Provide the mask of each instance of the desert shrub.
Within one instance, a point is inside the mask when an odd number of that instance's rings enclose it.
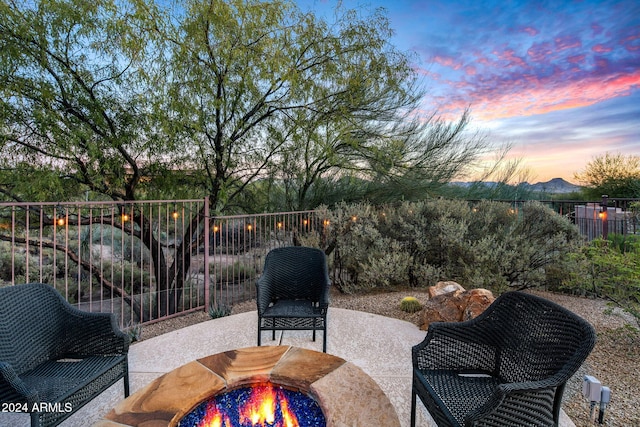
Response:
[[[563,282],[563,289],[575,293],[608,299],[634,316],[640,325],[640,250],[630,251],[624,251],[610,241],[599,239],[595,239],[589,244],[572,254],[573,268]]]
[[[335,246],[334,265],[339,273],[336,285],[342,290],[350,292],[399,286],[429,286],[440,280],[455,280],[468,287],[484,287],[500,292],[511,287],[524,288],[546,284],[548,271],[556,274],[559,268],[564,266],[568,254],[583,242],[576,227],[563,217],[538,202],[525,203],[517,211],[508,203],[485,201],[470,206],[466,201],[438,199],[419,202],[408,202],[377,208],[367,204],[348,205],[343,204],[328,212],[330,222],[328,243]]]
[[[119,262],[103,261],[102,266],[102,275],[114,285],[123,289],[128,293],[139,293],[143,289],[149,286],[150,283],[153,283],[152,274],[148,271],[140,269],[136,264],[126,261]]]
[[[518,210],[514,209],[507,203],[486,201],[472,207],[473,217],[469,224],[469,231],[466,238],[472,248],[471,262],[465,262],[463,277],[473,286],[484,287],[500,292],[510,287],[525,288],[538,286],[547,283],[547,272],[556,270],[549,267],[562,265],[568,254],[582,243],[582,238],[575,226],[549,208],[538,202],[528,202],[520,206]]]
[[[400,309],[405,312],[410,313],[414,313],[420,311],[422,308],[422,306],[418,300],[414,297],[405,297],[401,300],[400,305]]]
[[[442,200],[425,201],[413,203],[403,203],[398,206],[387,217],[384,232],[395,240],[402,242],[411,256],[415,265],[429,265],[438,266],[442,273],[451,277],[459,277],[458,265],[460,260],[468,259],[468,250],[464,238],[467,228],[469,206],[463,201],[442,199]],[[411,276],[409,284],[415,286],[419,284],[416,276]]]
[[[211,277],[215,279],[215,283],[221,284],[224,283],[236,283],[255,277],[257,272],[253,266],[240,261],[236,261],[231,264],[217,264],[211,263],[209,266]]]
[[[312,230],[303,234],[298,234],[296,237],[300,246],[303,246],[319,248],[322,247],[322,242],[320,233],[316,230]]]
[[[125,328],[124,331],[128,336],[130,340],[130,342],[137,342],[141,340],[143,329],[141,325],[139,324],[133,324],[129,323]]]
[[[640,235],[628,234],[608,233],[607,239],[613,247],[617,249],[620,253],[640,253]]]
[[[210,304],[208,309],[208,313],[211,318],[215,319],[228,316],[231,314],[231,308],[224,303],[219,301],[215,301]]]
[[[386,251],[368,256],[362,263],[362,270],[360,278],[364,286],[368,286],[372,288],[391,288],[408,284],[408,273],[412,264],[412,259],[409,253],[403,249],[400,243],[396,241],[390,241],[384,238],[382,243],[386,243]]]
[[[8,282],[11,282],[12,277],[23,277],[26,273],[26,256],[24,252],[21,253],[16,251],[12,254],[12,250],[0,250],[0,280]]]
[[[340,272],[333,284],[344,292],[353,292],[362,289],[369,289],[376,286],[363,280],[359,277],[369,268],[369,260],[383,256],[387,251],[388,240],[384,239],[378,228],[378,213],[370,204],[341,204],[326,213],[327,221],[324,232],[328,235],[328,245],[334,248],[333,253],[333,266]]]
[[[22,250],[13,250],[13,256],[9,245],[3,245],[6,250],[0,249],[0,281],[10,283],[13,275],[15,283],[23,283],[27,281],[26,273],[27,257],[26,253]],[[29,255],[29,259],[30,273],[28,281],[33,282],[35,281],[49,284],[53,284],[56,280],[64,278],[66,274],[64,263],[60,262],[53,264],[47,250],[41,260],[39,256],[33,255]]]

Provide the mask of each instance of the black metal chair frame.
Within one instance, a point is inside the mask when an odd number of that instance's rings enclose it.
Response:
[[[130,342],[128,336],[119,330],[112,313],[87,313],[73,307],[51,286],[44,284],[25,284],[0,288],[0,402],[19,404],[31,414],[31,426],[56,426],[98,395],[122,378],[124,383],[124,397],[129,395],[128,349]]]
[[[422,401],[438,426],[557,426],[565,384],[580,367],[595,345],[595,331],[588,322],[559,305],[537,296],[522,292],[512,291],[502,295],[478,317],[469,321],[457,323],[432,323],[423,342],[412,348],[413,377],[412,382],[411,427],[415,426],[417,396]]]
[[[320,249],[300,246],[290,246],[271,250],[266,257],[263,271],[257,282],[258,340],[258,346],[261,345],[262,331],[272,331],[272,339],[275,340],[276,331],[293,330],[313,330],[313,341],[316,341],[316,331],[323,331],[323,352],[326,352],[327,342],[327,315],[329,303],[329,291],[331,283],[329,279],[326,256]]]

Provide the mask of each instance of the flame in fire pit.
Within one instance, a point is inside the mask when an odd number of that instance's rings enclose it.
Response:
[[[274,387],[271,383],[266,383],[237,389],[220,395],[200,405],[180,421],[179,427],[317,427],[325,426],[325,420],[319,405],[310,397],[302,393],[279,387]]]
[[[278,410],[277,403],[279,403],[282,419],[282,423],[274,426],[279,427],[298,427],[298,423],[296,415],[288,410],[288,400],[281,390],[274,390],[272,386],[269,384],[261,387],[254,387],[250,396],[246,403],[239,407],[240,421],[242,423],[250,422],[250,426],[274,425],[276,419],[276,414]]]

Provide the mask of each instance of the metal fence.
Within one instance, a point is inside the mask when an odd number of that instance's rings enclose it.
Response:
[[[237,216],[211,217],[207,199],[195,200],[118,202],[0,203],[0,286],[34,282],[48,283],[55,288],[70,302],[86,312],[114,312],[121,328],[128,328],[197,310],[229,307],[235,303],[255,297],[255,281],[260,274],[266,253],[272,248],[294,244],[295,240],[322,229],[321,222],[312,211]]]
[[[95,312],[114,312],[122,329],[153,322],[192,311],[212,308],[221,309],[255,297],[255,282],[261,271],[266,253],[272,248],[296,244],[325,247],[327,220],[314,211],[211,217],[207,199],[192,200],[117,202],[0,203],[0,286],[32,282],[40,282],[52,285],[70,302],[83,310]],[[638,214],[630,209],[632,199],[618,200],[605,199],[596,202],[570,201],[541,201],[573,221],[589,240],[607,233],[638,233]],[[516,210],[523,201],[504,201],[513,204]]]
[[[591,201],[569,200],[546,200],[540,201],[555,211],[566,217],[577,226],[580,232],[589,241],[599,237],[606,238],[608,234],[628,235],[640,233],[640,205],[640,199],[624,198],[610,198],[603,196],[601,200]],[[524,200],[517,203],[524,203]]]

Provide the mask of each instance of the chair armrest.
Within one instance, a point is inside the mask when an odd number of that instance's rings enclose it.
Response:
[[[29,389],[19,377],[9,363],[0,360],[0,401],[6,403],[24,402],[26,401],[30,406],[38,401],[37,393],[35,390]]]
[[[495,376],[497,371],[497,363],[498,351],[493,343],[483,339],[485,334],[481,333],[482,325],[478,324],[477,319],[464,322],[440,322],[430,324],[427,334],[424,340],[412,348],[413,367],[420,370],[427,369],[465,370],[490,373]]]
[[[100,355],[107,356],[122,355],[128,352],[130,341],[129,337],[118,328],[113,314],[109,313],[91,313],[82,311],[73,307],[68,307],[65,320],[65,328],[64,345],[65,353],[70,356],[81,356]]]
[[[329,305],[329,298],[330,292],[331,282],[327,274],[323,287],[319,302],[320,307],[324,309],[327,309]]]
[[[272,289],[271,282],[264,274],[259,277],[256,283],[257,297],[257,305],[258,315],[261,316],[264,311],[268,308],[271,302]]]

